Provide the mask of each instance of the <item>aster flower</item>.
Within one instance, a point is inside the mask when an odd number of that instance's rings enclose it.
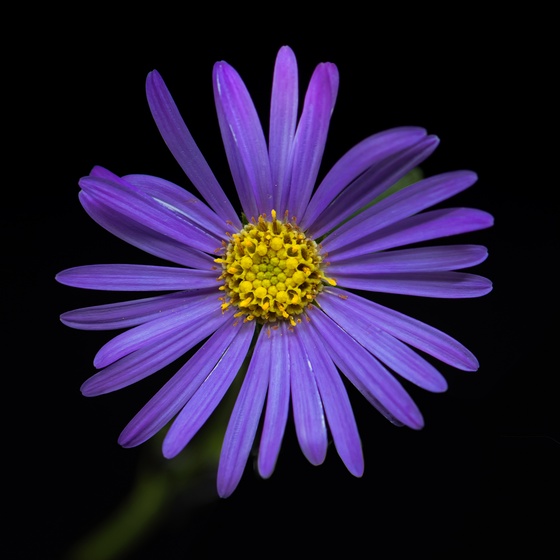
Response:
[[[65,312],[61,322],[76,329],[121,331],[98,350],[93,363],[98,370],[81,388],[85,396],[102,395],[136,383],[187,354],[181,367],[123,429],[118,441],[125,448],[140,445],[167,426],[162,454],[169,459],[179,454],[207,421],[237,377],[241,383],[225,434],[218,467],[217,486],[219,496],[228,497],[238,485],[262,421],[258,444],[258,472],[265,479],[275,468],[290,409],[301,451],[314,466],[324,462],[330,439],[350,473],[359,477],[364,469],[361,442],[343,376],[391,423],[416,429],[423,428],[423,416],[403,385],[404,380],[432,392],[446,391],[446,379],[422,353],[465,372],[479,369],[476,357],[455,339],[433,327],[375,302],[375,292],[435,298],[470,298],[485,295],[492,289],[490,280],[462,270],[480,264],[487,256],[486,247],[470,244],[440,244],[428,247],[425,242],[490,227],[494,219],[486,212],[471,208],[430,208],[472,186],[478,178],[472,171],[454,171],[419,180],[399,190],[390,188],[422,163],[436,148],[440,140],[420,127],[398,127],[368,136],[341,157],[319,183],[318,176],[340,79],[335,64],[322,62],[314,69],[299,113],[298,69],[293,51],[285,46],[279,50],[274,68],[268,142],[250,96],[239,74],[227,62],[216,62],[213,71],[214,94],[221,134],[241,210],[239,216],[198,148],[157,70],[147,75],[147,100],[161,136],[197,191],[197,195],[159,177],[136,174],[121,177],[99,166],[79,181],[79,200],[90,217],[115,236],[165,261],[168,265],[104,264],[73,267],[55,277],[63,284],[86,289],[162,293],[147,297]],[[367,300],[355,290],[373,294]]]

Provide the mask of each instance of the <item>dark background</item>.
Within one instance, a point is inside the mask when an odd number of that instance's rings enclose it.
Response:
[[[313,467],[303,458],[290,425],[274,475],[261,481],[250,462],[236,492],[227,500],[216,498],[214,474],[203,480],[196,495],[179,497],[172,513],[125,560],[207,558],[230,552],[255,556],[298,554],[390,557],[488,552],[502,554],[527,548],[536,557],[552,543],[558,526],[559,415],[555,385],[558,374],[557,345],[557,169],[551,154],[550,58],[545,14],[428,13],[361,11],[349,10],[303,22],[298,11],[281,16],[217,9],[206,14],[177,11],[121,14],[97,9],[80,14],[34,13],[32,23],[13,22],[20,31],[5,73],[7,132],[9,177],[5,209],[6,345],[6,485],[14,559],[61,558],[111,514],[130,492],[145,449],[120,449],[116,439],[127,422],[162,383],[157,376],[133,388],[88,400],[78,388],[94,371],[92,358],[111,333],[80,332],[64,327],[57,318],[63,311],[118,299],[111,295],[58,286],[53,276],[65,267],[106,262],[155,262],[107,233],[89,219],[78,203],[78,180],[99,164],[118,174],[149,173],[192,188],[167,150],[152,120],[144,94],[145,75],[154,68],[162,74],[196,141],[224,187],[230,182],[213,103],[211,76],[213,62],[224,58],[242,74],[263,121],[267,121],[273,64],[280,45],[291,45],[298,60],[302,94],[317,62],[332,61],[340,68],[340,87],[324,160],[323,174],[343,153],[369,134],[400,125],[419,125],[441,138],[441,145],[422,167],[427,175],[459,169],[476,170],[480,181],[448,204],[479,207],[495,215],[495,228],[463,236],[461,241],[486,244],[490,257],[475,270],[495,282],[492,294],[475,300],[435,301],[383,296],[380,301],[436,326],[463,342],[481,361],[478,373],[465,373],[442,367],[451,388],[442,396],[411,390],[426,419],[421,432],[391,426],[356,393],[351,393],[364,449],[366,469],[361,480],[350,476],[332,447],[323,466]]]

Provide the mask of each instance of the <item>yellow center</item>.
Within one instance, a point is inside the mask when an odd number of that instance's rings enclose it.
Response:
[[[224,311],[232,305],[238,307],[235,317],[245,316],[245,321],[254,320],[263,323],[287,320],[292,326],[301,321],[298,317],[321,291],[325,282],[336,286],[335,281],[324,276],[322,265],[323,258],[318,251],[317,244],[303,233],[295,223],[276,220],[276,213],[273,209],[271,222],[266,220],[266,215],[261,215],[258,220],[248,224],[239,232],[232,235],[230,241],[225,247],[223,256],[215,260],[222,265],[222,275],[218,278],[224,281],[220,289],[226,292],[226,296],[222,298],[222,307]]]

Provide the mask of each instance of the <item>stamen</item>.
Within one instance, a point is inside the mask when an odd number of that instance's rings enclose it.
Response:
[[[225,292],[228,300],[221,304],[224,311],[230,306],[238,307],[234,317],[245,316],[244,322],[255,320],[261,324],[288,321],[291,329],[301,322],[300,316],[306,307],[313,302],[326,284],[336,285],[335,281],[325,276],[323,270],[323,257],[320,253],[317,244],[300,230],[294,218],[288,223],[288,211],[284,216],[284,221],[277,220],[277,211],[272,209],[270,221],[264,213],[256,219],[254,217],[238,232],[229,235],[230,241],[223,249],[220,257],[214,260],[223,267],[220,279],[224,284],[219,288]]]

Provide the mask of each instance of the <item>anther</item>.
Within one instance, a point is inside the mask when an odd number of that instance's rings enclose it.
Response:
[[[325,284],[336,285],[335,281],[325,277],[322,268],[322,255],[318,252],[316,243],[307,237],[297,226],[295,216],[289,223],[287,210],[283,222],[278,221],[276,210],[270,210],[271,221],[267,221],[267,215],[263,213],[256,220],[254,216],[239,232],[229,235],[230,241],[223,249],[222,255],[214,261],[221,265],[223,272],[219,279],[224,283],[220,287],[228,298],[222,305],[224,309],[233,306],[238,308],[235,317],[244,316],[244,321],[256,320],[261,323],[273,324],[280,320],[288,321],[291,329],[301,322],[299,316],[322,290]]]

